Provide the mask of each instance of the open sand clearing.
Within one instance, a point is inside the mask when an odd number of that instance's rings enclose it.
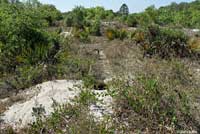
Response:
[[[71,81],[63,80],[55,80],[57,81],[53,81],[45,82],[43,83],[28,89],[24,94],[24,98],[28,97],[29,91],[31,95],[32,93],[32,97],[23,102],[17,102],[10,106],[7,111],[4,112],[2,117],[0,118],[2,119],[4,124],[10,125],[18,129],[18,128],[22,128],[31,123],[35,121],[35,117],[33,115],[33,108],[37,108],[41,106],[45,110],[45,114],[46,116],[50,115],[53,111],[52,105],[54,100],[59,104],[70,103],[72,98],[73,99],[76,95],[77,97],[81,91],[82,90],[84,90],[83,86],[82,81],[75,81],[69,80]],[[97,98],[97,99],[101,101],[96,103],[97,104],[92,104],[90,107],[90,114],[94,116],[96,120],[100,120],[103,119],[103,115],[108,114],[112,114],[112,97],[104,94],[106,94],[106,90],[100,91],[96,90],[92,90],[95,94]],[[33,96],[33,94],[34,89],[36,91]]]
[[[33,97],[26,101],[22,103],[19,102],[14,104],[3,114],[2,119],[5,123],[13,126],[19,128],[19,127],[23,127],[29,123],[33,122],[35,119],[32,115],[33,109],[34,107],[38,107],[41,105],[45,110],[45,114],[48,115],[53,111],[52,105],[54,100],[60,104],[67,103],[65,102],[70,102],[70,99],[72,99],[79,94],[81,88],[82,82],[80,81],[75,81],[59,80],[55,80],[57,81],[53,81],[45,82],[29,89],[31,93],[31,90],[40,90]]]

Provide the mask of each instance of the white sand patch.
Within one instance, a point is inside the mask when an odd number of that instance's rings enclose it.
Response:
[[[40,106],[45,109],[45,114],[46,116],[50,115],[53,111],[52,104],[53,106],[53,100],[55,100],[58,104],[71,103],[71,99],[72,99],[76,96],[78,96],[82,89],[83,90],[84,90],[83,86],[82,81],[78,81],[56,80],[57,81],[53,81],[45,82],[43,83],[28,89],[25,92],[19,93],[24,95],[25,100],[21,102],[17,102],[12,105],[7,111],[5,111],[3,115],[0,119],[4,121],[4,125],[11,125],[14,129],[18,129],[22,128],[35,121],[35,117],[33,115],[33,108],[37,108]],[[94,116],[96,121],[100,121],[104,119],[102,118],[107,115],[111,115],[113,113],[112,104],[113,101],[111,96],[108,95],[107,90],[92,90],[95,94],[98,100],[97,103],[90,106],[90,114]]]
[[[58,81],[53,81],[45,82],[34,87],[30,88],[30,92],[33,90],[38,90],[37,94],[33,97],[28,100],[28,101],[21,103],[17,103],[13,105],[6,111],[1,119],[3,119],[5,123],[10,125],[14,127],[15,128],[20,128],[25,126],[29,123],[33,122],[35,119],[32,115],[32,111],[34,107],[41,105],[44,107],[46,113],[44,114],[49,115],[53,110],[52,105],[54,100],[60,104],[67,103],[65,102],[70,102],[70,98],[71,99],[78,95],[80,91],[82,83],[81,81],[74,81],[60,80],[56,80]]]
[[[98,100],[98,102],[97,103],[90,106],[90,113],[94,116],[96,121],[100,121],[104,119],[103,118],[104,116],[113,114],[112,103],[113,101],[111,96],[109,96],[106,90],[94,90],[94,92]]]

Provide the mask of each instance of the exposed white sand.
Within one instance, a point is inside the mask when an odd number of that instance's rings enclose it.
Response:
[[[90,106],[90,114],[92,114],[95,118],[96,121],[100,121],[103,120],[104,115],[111,115],[113,113],[112,104],[113,101],[111,96],[109,96],[106,90],[94,90],[94,92],[96,96],[99,101],[97,103]]]
[[[33,108],[37,107],[41,105],[45,110],[45,115],[50,115],[53,111],[52,105],[54,100],[60,104],[66,103],[70,103],[72,98],[73,99],[76,95],[77,97],[81,91],[82,89],[83,91],[82,81],[75,81],[59,80],[55,80],[57,81],[53,81],[45,82],[43,83],[28,89],[27,90],[24,94],[24,98],[27,98],[27,100],[22,102],[18,102],[12,105],[8,110],[4,112],[3,116],[0,119],[4,120],[4,123],[12,126],[17,129],[25,127],[26,125],[35,121],[35,117],[32,115],[33,111]],[[99,101],[97,103],[90,106],[90,114],[94,116],[96,121],[100,121],[103,117],[105,115],[109,115],[113,113],[112,108],[112,97],[108,95],[106,90],[101,91],[97,90],[93,90],[96,96]],[[29,91],[32,96],[31,98],[29,95]]]
[[[60,104],[67,103],[65,102],[70,102],[70,98],[71,99],[78,95],[80,91],[82,83],[81,81],[72,81],[60,80],[56,80],[58,81],[53,81],[45,82],[36,86],[31,88],[30,92],[33,90],[38,90],[38,93],[33,97],[27,101],[26,101],[22,103],[17,103],[11,106],[4,114],[2,118],[6,124],[12,125],[14,128],[18,128],[26,126],[29,123],[33,122],[35,119],[32,115],[32,109],[41,105],[44,107],[46,113],[44,114],[49,115],[52,111],[53,113],[52,103],[53,105],[53,99]]]

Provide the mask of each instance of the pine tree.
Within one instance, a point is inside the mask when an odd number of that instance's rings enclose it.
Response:
[[[122,6],[120,8],[119,13],[122,15],[128,15],[129,13],[129,9],[127,5],[126,4],[122,4]]]

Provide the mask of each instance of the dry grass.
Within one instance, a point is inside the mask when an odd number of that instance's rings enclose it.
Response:
[[[149,133],[153,132],[168,133],[176,133],[172,123],[176,123],[176,118],[165,116],[162,124],[160,121],[161,114],[165,112],[166,108],[171,108],[177,112],[176,116],[180,121],[180,125],[183,121],[183,128],[196,127],[191,122],[185,123],[184,119],[188,120],[190,117],[180,113],[185,112],[182,106],[185,102],[187,100],[186,104],[190,104],[192,108],[190,112],[192,113],[191,121],[196,120],[200,124],[200,106],[198,95],[200,92],[200,88],[195,82],[195,74],[188,70],[199,68],[199,64],[194,68],[190,68],[191,61],[184,62],[184,59],[178,58],[173,58],[169,60],[160,59],[159,57],[147,58],[143,58],[143,53],[139,47],[131,42],[125,40],[125,41],[116,40],[110,41],[103,37],[92,38],[92,43],[88,44],[84,44],[82,48],[74,44],[70,46],[73,51],[73,55],[91,59],[94,55],[86,54],[86,51],[91,52],[89,51],[96,47],[103,50],[109,62],[113,72],[117,77],[120,71],[125,74],[125,72],[130,73],[134,75],[143,74],[147,76],[152,76],[155,80],[159,80],[159,85],[155,91],[158,89],[158,94],[154,92],[145,94],[145,83],[140,83],[136,80],[133,87],[130,87],[130,93],[119,95],[120,99],[118,98],[117,102],[116,115],[122,119],[120,119],[112,124],[114,130],[121,129],[121,127],[126,129],[126,123],[129,122],[129,131],[141,130],[143,132]],[[70,133],[86,133],[90,132],[95,133],[100,133],[100,131],[106,133],[109,128],[105,128],[107,124],[95,124],[91,117],[86,116],[89,110],[84,106],[78,106],[67,106],[56,113],[49,119],[44,122],[37,122],[42,124],[36,124],[37,129],[34,130],[34,127],[30,128],[29,132],[37,132],[40,130],[45,132],[43,133],[54,133],[61,131],[65,128],[65,131]],[[128,99],[132,102],[141,102],[145,108],[138,106],[139,110],[137,113],[135,109],[130,109]],[[154,105],[154,101],[160,111],[157,114],[150,110]],[[11,98],[11,102],[19,101],[24,98],[16,97]],[[126,82],[124,85],[119,85],[122,91],[127,88]],[[138,35],[138,41],[143,40],[143,35]],[[4,104],[0,104],[0,110],[5,108]],[[153,100],[156,94],[158,101]],[[195,41],[191,44],[197,44],[199,41]],[[189,99],[184,98],[186,93]],[[142,103],[142,98],[146,103]],[[89,130],[87,129],[90,127],[94,127]],[[160,98],[160,92],[163,98]],[[172,98],[174,103],[170,102]],[[100,69],[95,73],[100,72]],[[122,98],[129,96],[126,99]],[[132,106],[137,106],[136,103]],[[167,89],[167,90],[160,89],[162,88]],[[194,106],[198,107],[196,110]],[[150,93],[150,98],[148,98]],[[183,99],[179,98],[183,97]]]
[[[8,107],[12,105],[17,102],[22,101],[26,100],[25,99],[25,97],[21,94],[17,94],[19,95],[10,96],[9,98],[2,102],[0,100],[0,114],[1,114],[7,110],[7,106]]]
[[[107,48],[105,52],[108,58],[122,59],[127,57],[127,55],[129,52],[129,46],[127,44],[120,42],[122,41],[116,40],[114,41],[109,43]]]
[[[200,37],[194,37],[190,39],[188,43],[189,45],[189,49],[191,49],[191,50],[196,52],[200,52]]]
[[[7,110],[6,105],[2,102],[0,102],[0,114],[1,114]]]
[[[14,96],[11,96],[9,99],[9,100],[11,103],[15,103],[21,101],[22,101],[26,98],[22,95],[18,95]]]

